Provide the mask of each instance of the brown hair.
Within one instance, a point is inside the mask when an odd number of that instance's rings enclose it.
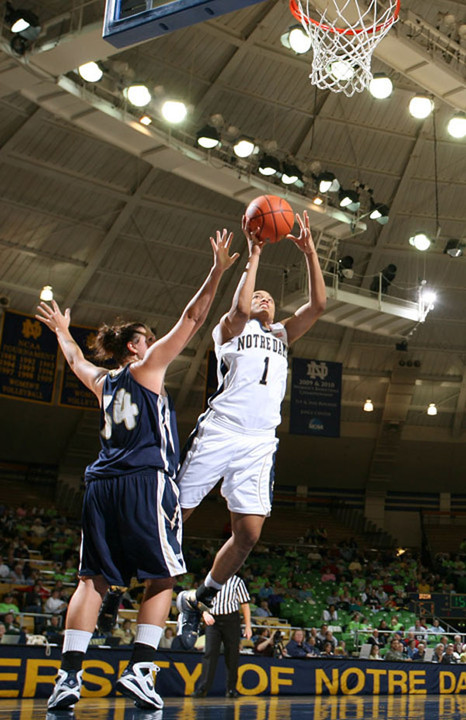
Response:
[[[130,323],[117,319],[113,325],[103,324],[99,329],[96,337],[92,345],[95,359],[101,361],[112,359],[119,365],[123,364],[126,361],[130,354],[127,347],[127,343],[133,340],[138,331],[144,330],[152,335],[152,331],[143,322],[132,322]]]

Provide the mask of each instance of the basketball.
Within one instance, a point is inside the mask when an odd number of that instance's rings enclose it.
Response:
[[[259,230],[257,237],[261,240],[271,243],[279,242],[283,237],[289,234],[294,224],[294,213],[291,207],[287,201],[280,197],[271,195],[263,195],[253,200],[246,209],[245,213],[250,222],[249,226],[251,231]]]

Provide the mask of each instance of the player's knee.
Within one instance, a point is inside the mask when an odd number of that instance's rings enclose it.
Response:
[[[260,537],[260,530],[256,530],[255,528],[246,528],[248,529],[243,529],[238,533],[235,534],[235,539],[238,546],[245,552],[249,553],[257,543]]]

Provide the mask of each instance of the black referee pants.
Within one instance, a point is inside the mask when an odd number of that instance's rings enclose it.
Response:
[[[208,692],[213,683],[220,652],[222,641],[224,646],[224,655],[227,672],[227,692],[236,690],[241,632],[241,623],[239,611],[230,614],[216,615],[214,625],[206,626],[206,635],[205,650],[202,665],[202,671],[197,689]]]

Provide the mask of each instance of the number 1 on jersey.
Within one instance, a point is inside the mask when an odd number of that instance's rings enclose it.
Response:
[[[269,357],[267,356],[264,360],[264,369],[262,377],[260,381],[260,384],[265,385],[267,384],[267,378],[269,362]]]

